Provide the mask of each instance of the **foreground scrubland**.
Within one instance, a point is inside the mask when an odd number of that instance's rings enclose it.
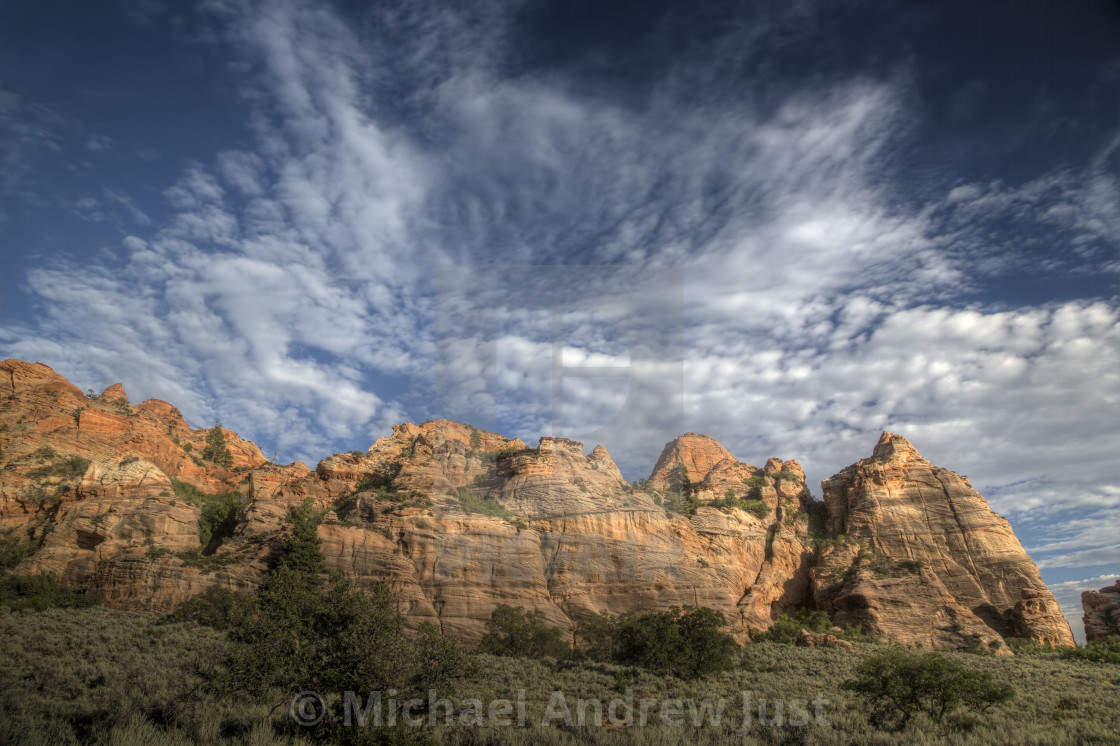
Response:
[[[519,690],[524,690],[526,726],[465,725],[438,726],[353,728],[353,740],[524,744],[579,743],[802,743],[839,744],[862,743],[1033,744],[1120,743],[1115,703],[1120,699],[1120,666],[1064,659],[1053,653],[1000,658],[955,653],[948,655],[1015,687],[1016,696],[982,714],[963,711],[938,725],[918,714],[900,732],[872,726],[865,699],[840,687],[854,677],[858,664],[884,647],[857,643],[855,651],[809,649],[763,641],[738,651],[732,670],[688,681],[629,667],[591,661],[535,660],[478,653],[471,656],[476,670],[438,693],[455,704],[457,724],[474,697],[486,706],[503,697],[516,705]],[[247,696],[214,696],[199,675],[229,652],[225,633],[191,622],[169,623],[159,616],[92,608],[0,611],[3,664],[0,668],[0,742],[56,744],[82,742],[119,744],[310,743],[321,740],[315,729],[297,726],[286,706]],[[624,699],[628,688],[636,699],[728,700],[722,724],[692,727],[686,701],[682,726],[665,726],[654,709],[647,727],[611,726],[604,711],[602,728],[594,726],[593,708],[588,708],[588,725],[568,727],[558,717],[545,729],[539,725],[554,691],[562,691],[575,719],[577,699],[598,700],[605,709],[613,698]],[[822,710],[827,723],[760,725],[756,703],[766,700],[768,717],[775,718],[774,702],[828,699]],[[751,727],[744,738],[734,734],[741,727],[742,693],[750,691],[754,708]],[[286,700],[297,693],[276,692],[273,699]]]

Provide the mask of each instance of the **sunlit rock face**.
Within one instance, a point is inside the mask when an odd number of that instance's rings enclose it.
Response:
[[[1082,593],[1083,619],[1087,642],[1096,641],[1104,641],[1110,636],[1120,636],[1120,579],[1113,586],[1100,589],[1099,591],[1086,591]]]
[[[993,512],[965,478],[929,463],[903,436],[884,432],[872,455],[821,483],[827,511],[827,535],[846,539],[821,552],[813,572],[813,596],[818,607],[835,609],[837,623],[858,625],[889,640],[940,648],[979,644],[1004,653],[1003,636],[1017,636],[1052,645],[1073,645],[1073,638],[1056,602],[1006,520]]]
[[[824,481],[824,504],[813,500],[798,461],[771,458],[761,468],[741,462],[711,437],[688,432],[667,444],[645,485],[628,485],[605,447],[545,436],[536,446],[447,420],[398,425],[366,450],[335,454],[315,466],[270,464],[257,447],[224,429],[234,466],[224,469],[200,458],[208,430],[190,427],[172,405],[154,399],[132,406],[118,383],[96,397],[86,396],[45,365],[10,360],[0,363],[0,527],[36,549],[16,571],[45,572],[94,588],[110,606],[166,611],[212,585],[250,594],[282,547],[291,509],[308,499],[324,515],[319,531],[327,566],[352,576],[359,588],[382,582],[391,586],[410,625],[429,621],[468,641],[479,639],[494,608],[503,603],[541,611],[552,624],[568,629],[585,615],[699,605],[722,610],[738,639],[801,607],[830,610],[841,624],[856,625],[884,638],[939,648],[985,645],[1003,654],[1003,636],[1020,636],[1055,645],[1073,644],[1068,626],[1006,521],[994,514],[962,477],[929,464],[903,437],[884,433],[872,456]],[[246,507],[235,528],[202,546],[203,509],[177,482],[211,493],[236,492]],[[691,504],[691,516],[668,510],[673,504]]]

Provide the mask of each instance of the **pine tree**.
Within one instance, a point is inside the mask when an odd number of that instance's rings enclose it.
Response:
[[[211,461],[216,465],[228,468],[232,467],[233,463],[232,455],[226,444],[225,437],[219,422],[209,430],[206,439],[206,445],[202,452],[202,458]]]
[[[287,542],[284,553],[279,562],[279,568],[293,571],[314,579],[315,584],[323,568],[323,557],[321,549],[321,542],[318,536],[318,527],[322,517],[314,508],[312,502],[309,498],[291,511],[291,519],[293,530],[291,539]]]

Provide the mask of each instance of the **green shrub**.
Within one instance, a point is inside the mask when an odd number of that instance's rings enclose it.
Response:
[[[483,461],[492,464],[505,457],[525,450],[514,446],[509,446],[492,451],[484,452],[480,454]]]
[[[1000,640],[990,640],[986,645],[978,635],[974,635],[966,638],[964,647],[961,651],[968,654],[986,656],[993,656],[1001,646]]]
[[[626,665],[639,666],[653,672],[666,673],[689,679],[730,669],[734,662],[733,654],[739,647],[730,636],[719,630],[727,624],[722,612],[702,607],[675,607],[665,612],[652,612],[641,615],[631,612],[616,617],[605,613],[584,619],[577,626],[576,635],[585,645],[584,653],[590,658]]]
[[[15,566],[38,549],[38,544],[30,541],[24,541],[12,530],[0,532],[0,570],[5,570]]]
[[[355,493],[375,491],[383,486],[382,480],[375,474],[367,474],[355,485],[354,490]]]
[[[1120,664],[1120,636],[1112,635],[1104,641],[1090,641],[1085,647],[1063,648],[1061,654],[1063,658],[1098,663]]]
[[[198,522],[200,546],[212,548],[231,535],[244,517],[244,512],[249,500],[235,491],[213,494],[204,492],[189,483],[173,480],[172,483],[176,497],[201,505],[202,513]]]
[[[35,450],[31,455],[33,458],[41,460],[46,459],[54,459],[56,456],[56,452],[48,446],[44,446]]]
[[[669,491],[661,493],[662,500],[661,507],[669,513],[675,513],[690,517],[695,514],[696,510],[701,506],[699,499],[694,495]]]
[[[496,607],[486,625],[486,632],[479,644],[479,650],[496,655],[533,658],[552,657],[561,658],[571,655],[571,646],[562,639],[562,630],[546,625],[543,613],[539,611],[528,612],[524,609],[503,604]]]
[[[771,511],[770,507],[760,500],[743,500],[738,507],[749,513],[750,513],[761,519],[767,517]]]
[[[98,604],[97,596],[84,590],[76,589],[59,584],[55,578],[49,575],[2,575],[0,579],[0,605],[14,611],[29,609],[40,611],[49,608],[78,608],[94,606]]]
[[[738,504],[739,500],[736,496],[734,490],[729,489],[725,493],[723,497],[714,499],[708,503],[708,506],[719,509],[724,510],[734,507]]]
[[[76,456],[72,456],[65,459],[29,471],[28,476],[35,478],[42,478],[56,476],[67,478],[73,478],[83,476],[89,465],[89,460]]]
[[[752,633],[752,638],[756,640],[790,644],[795,643],[801,629],[814,633],[827,632],[833,625],[831,616],[828,612],[816,610],[800,609],[792,614],[782,614],[773,624],[769,630]]]
[[[812,546],[816,550],[832,547],[836,548],[850,546],[859,546],[861,542],[859,539],[842,534],[833,537],[825,536],[810,536]]]
[[[252,600],[246,597],[237,595],[225,588],[213,586],[181,603],[177,609],[166,618],[169,622],[192,622],[215,629],[224,630],[243,627],[248,624],[254,608]]]
[[[205,573],[212,573],[222,568],[241,560],[237,555],[228,553],[220,555],[204,553],[202,549],[195,549],[173,553],[187,566],[199,568]]]
[[[391,475],[377,472],[371,472],[364,475],[354,487],[354,493],[365,492],[378,492],[382,494],[383,499],[388,499],[389,491],[388,487],[392,480]]]
[[[464,512],[498,517],[508,520],[515,518],[513,514],[496,501],[486,497],[480,497],[468,488],[458,488],[457,492],[459,503]]]
[[[871,707],[870,719],[873,724],[899,730],[915,715],[923,713],[939,724],[961,707],[980,713],[1015,696],[1015,690],[1010,685],[994,681],[991,673],[973,670],[957,659],[938,653],[919,653],[897,646],[893,646],[887,650],[866,659],[857,667],[857,677],[844,683],[843,688],[861,695]]]
[[[203,503],[202,514],[199,519],[199,533],[200,543],[204,546],[208,546],[213,542],[220,542],[231,535],[243,519],[247,500],[236,492],[231,492],[215,496]]]
[[[782,470],[774,474],[774,477],[780,480],[789,481],[799,481],[800,479],[797,475],[790,471],[786,470]]]
[[[1018,637],[1009,637],[1004,640],[1008,647],[1016,656],[1021,655],[1036,655],[1053,651],[1053,648],[1047,645],[1042,645],[1032,640]]]
[[[722,510],[727,510],[733,508],[737,508],[749,513],[762,520],[769,515],[771,511],[770,507],[763,502],[756,499],[740,498],[734,497],[734,490],[728,490],[724,497],[712,501],[709,505]]]
[[[770,479],[763,475],[758,475],[743,480],[744,483],[753,488],[759,489],[770,485]]]

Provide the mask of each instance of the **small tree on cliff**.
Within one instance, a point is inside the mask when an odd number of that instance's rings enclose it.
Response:
[[[686,466],[682,463],[672,470],[672,474],[677,484],[678,491],[682,496],[688,493],[691,488],[691,480]]]
[[[291,511],[292,535],[285,546],[283,554],[278,562],[277,571],[290,570],[316,584],[323,569],[323,558],[318,531],[322,516],[314,508],[310,499],[306,499],[302,504]]]
[[[206,445],[202,452],[202,458],[210,461],[219,466],[230,468],[234,463],[219,422],[214,427],[209,430],[206,439]]]

